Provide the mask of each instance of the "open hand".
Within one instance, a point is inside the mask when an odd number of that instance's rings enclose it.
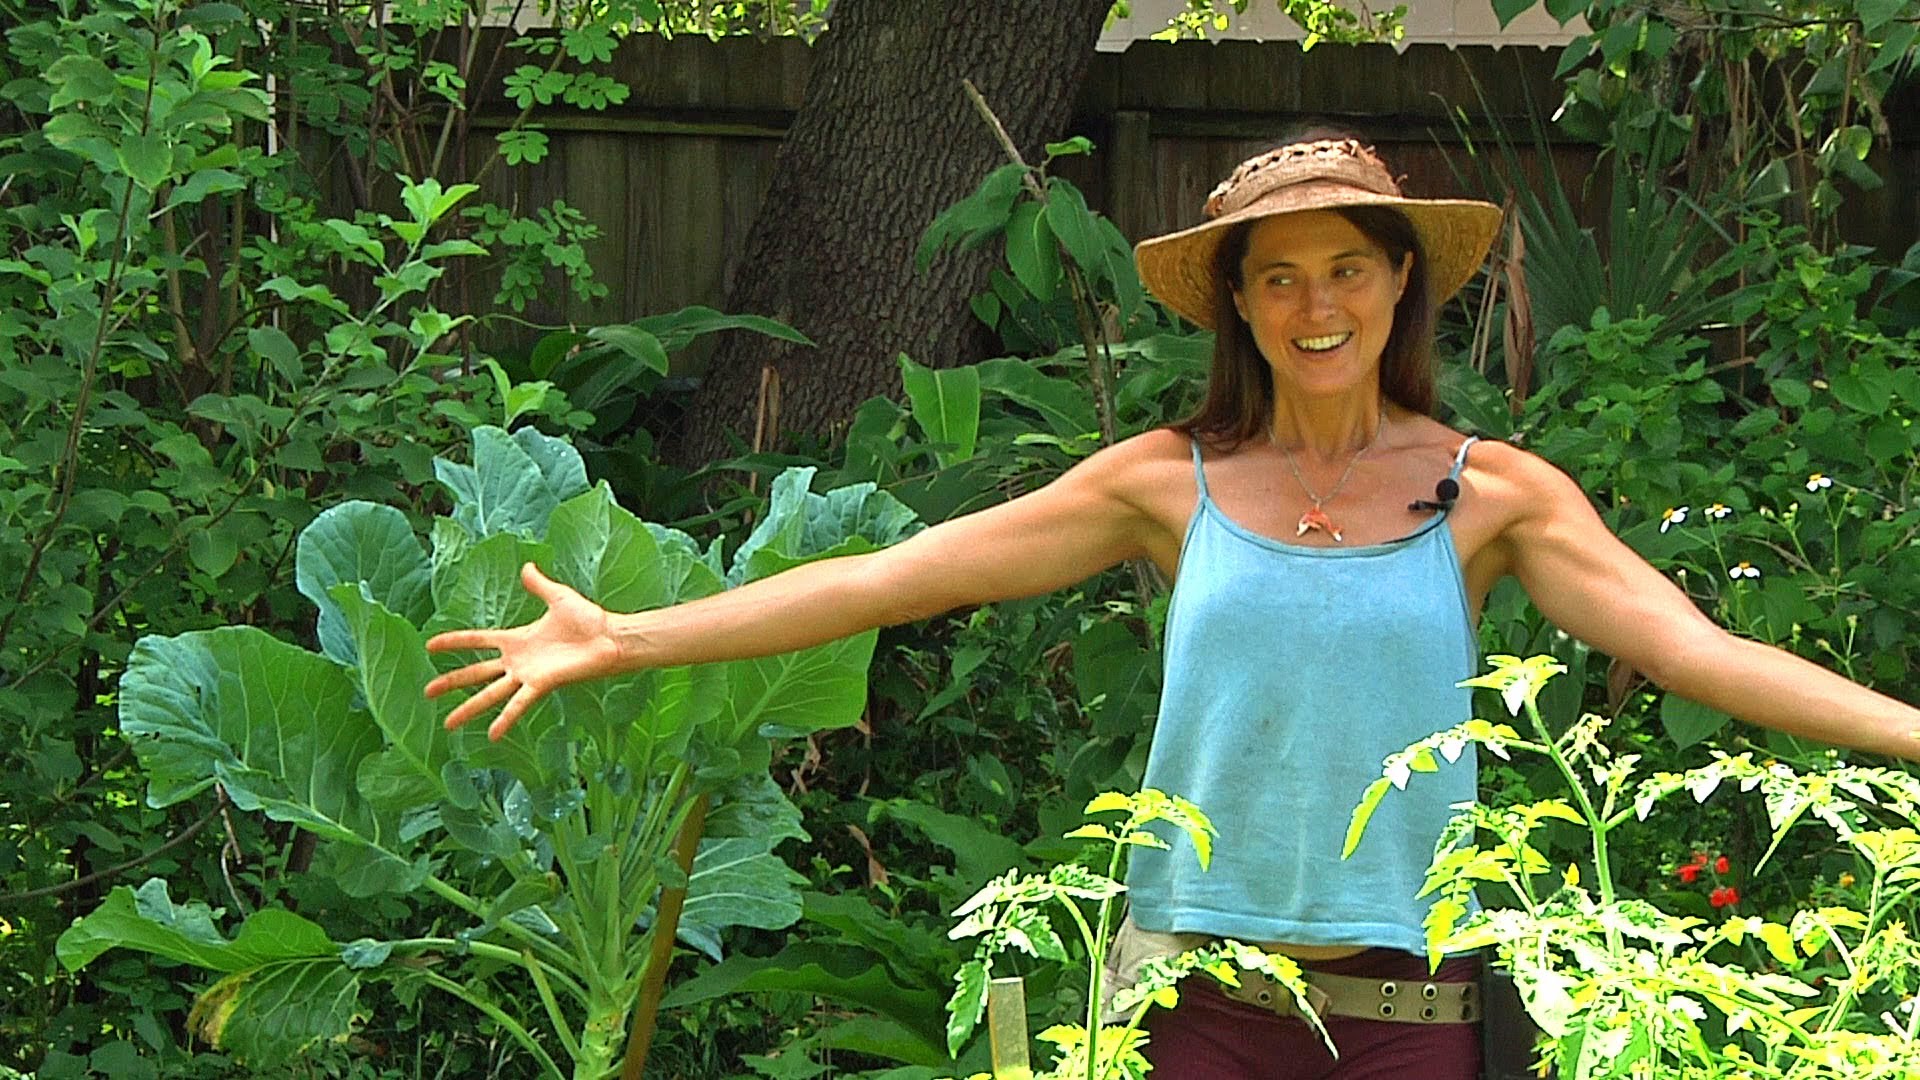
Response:
[[[509,629],[464,629],[437,634],[425,644],[430,652],[472,649],[498,650],[497,657],[480,660],[433,679],[424,690],[430,699],[453,689],[486,685],[447,716],[445,727],[451,731],[504,702],[504,706],[488,728],[489,739],[498,740],[545,694],[568,683],[619,673],[619,648],[611,633],[609,613],[571,588],[548,578],[531,562],[522,565],[521,578],[526,589],[547,605],[547,612],[533,622]]]

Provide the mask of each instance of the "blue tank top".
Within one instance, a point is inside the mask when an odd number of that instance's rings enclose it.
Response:
[[[1386,795],[1351,859],[1340,858],[1350,814],[1387,755],[1470,718],[1472,691],[1456,686],[1478,667],[1477,641],[1468,614],[1464,581],[1444,508],[1401,539],[1374,545],[1321,548],[1290,544],[1252,532],[1227,517],[1209,498],[1199,444],[1193,447],[1198,501],[1184,538],[1165,631],[1165,679],[1144,784],[1194,801],[1217,829],[1210,870],[1202,871],[1184,834],[1156,827],[1171,849],[1134,848],[1128,878],[1132,918],[1142,929],[1305,944],[1377,946],[1424,954],[1427,899],[1417,899],[1439,835],[1459,804],[1477,797],[1474,751]],[[1471,438],[1457,452],[1450,475],[1457,481]]]

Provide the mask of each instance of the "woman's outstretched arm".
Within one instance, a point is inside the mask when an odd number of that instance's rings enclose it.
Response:
[[[1758,725],[1830,743],[1920,761],[1920,711],[1776,647],[1732,635],[1707,618],[1680,589],[1612,534],[1574,481],[1549,463],[1515,448],[1491,448],[1498,497],[1513,509],[1499,541],[1506,549],[1507,565],[1549,621],[1593,647],[1633,666],[1666,690]]]
[[[543,695],[564,684],[636,670],[764,656],[802,649],[874,628],[922,619],[955,608],[1054,591],[1147,552],[1153,521],[1132,496],[1140,468],[1168,434],[1156,431],[1097,453],[1044,488],[992,508],[942,523],[882,551],[809,563],[750,584],[681,605],[631,614],[611,614],[530,566],[523,569],[523,583],[549,607],[541,619],[516,628],[455,630],[428,641],[429,651],[492,650],[499,654],[442,675],[425,687],[429,697],[462,687],[484,687],[447,716],[450,730],[498,707],[488,735],[498,739]]]

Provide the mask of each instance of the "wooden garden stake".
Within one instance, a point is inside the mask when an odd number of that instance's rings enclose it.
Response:
[[[987,997],[988,1029],[994,1080],[1029,1080],[1032,1074],[1029,1056],[1029,1046],[1023,981],[1020,976],[993,979],[989,982]]]
[[[658,1011],[680,916],[688,891],[686,887],[663,888],[656,917],[648,967],[634,1012],[621,1080],[640,1080],[655,1031]],[[693,805],[676,840],[674,857],[683,872],[690,877],[711,798],[710,794],[701,794]]]

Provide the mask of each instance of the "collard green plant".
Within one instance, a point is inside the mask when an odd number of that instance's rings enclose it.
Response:
[[[222,975],[199,999],[194,1018],[206,1040],[263,1067],[351,1030],[366,982],[430,985],[474,1005],[542,1064],[543,1074],[600,1079],[616,1069],[666,891],[684,890],[685,910],[674,930],[683,941],[717,954],[728,927],[783,928],[801,914],[795,875],[771,851],[783,838],[804,836],[792,805],[766,780],[770,740],[853,723],[863,710],[872,632],[785,656],[648,672],[564,689],[497,743],[473,731],[446,733],[421,688],[437,672],[423,642],[440,628],[521,624],[537,614],[516,573],[528,561],[613,610],[645,610],[710,594],[819,556],[853,553],[895,541],[918,525],[910,511],[870,486],[810,493],[811,469],[782,476],[763,522],[724,568],[717,544],[703,550],[686,534],[638,520],[589,483],[577,453],[535,430],[477,429],[470,463],[436,462],[454,504],[423,546],[397,509],[359,501],[333,507],[301,533],[299,586],[319,606],[317,655],[244,625],[141,640],[121,685],[121,725],[146,770],[150,803],[170,806],[217,785],[234,805],[315,834],[322,842],[316,866],[352,895],[401,897],[425,889],[465,914],[468,924],[449,934],[338,943],[308,919],[272,908],[253,914],[229,940],[202,903],[175,904],[161,881],[115,892],[60,939],[61,961],[76,970],[113,948],[131,948]],[[545,1012],[538,1026],[498,1003],[508,971],[529,981]],[[677,837],[712,802],[690,875],[669,857]]]
[[[1568,1077],[1737,1075],[1774,1080],[1908,1077],[1920,1055],[1920,943],[1909,930],[1920,907],[1920,778],[1900,769],[1852,765],[1800,772],[1780,762],[1715,752],[1710,763],[1682,771],[1643,771],[1639,753],[1615,753],[1603,740],[1609,721],[1590,713],[1554,736],[1538,706],[1542,687],[1565,668],[1551,657],[1493,656],[1493,670],[1466,683],[1498,691],[1511,714],[1526,713],[1530,731],[1476,719],[1393,754],[1352,815],[1347,850],[1362,842],[1368,819],[1380,801],[1472,743],[1503,759],[1520,750],[1549,759],[1568,794],[1516,804],[1472,804],[1452,819],[1437,848],[1423,893],[1435,896],[1426,927],[1430,954],[1489,948],[1513,975],[1529,1014],[1542,1031],[1542,1062]],[[1617,832],[1644,821],[1660,801],[1683,791],[1698,804],[1731,787],[1761,795],[1773,837],[1752,873],[1757,875],[1796,827],[1818,821],[1851,856],[1854,868],[1832,886],[1801,880],[1813,899],[1760,913],[1730,884],[1714,890],[1712,919],[1669,912],[1621,889]],[[1578,826],[1589,843],[1590,860],[1557,870],[1544,841],[1551,821]],[[1504,885],[1515,904],[1474,910],[1473,893],[1486,882]],[[1678,875],[1691,882],[1711,861],[1702,853]],[[1723,856],[1713,873],[1733,873]]]

